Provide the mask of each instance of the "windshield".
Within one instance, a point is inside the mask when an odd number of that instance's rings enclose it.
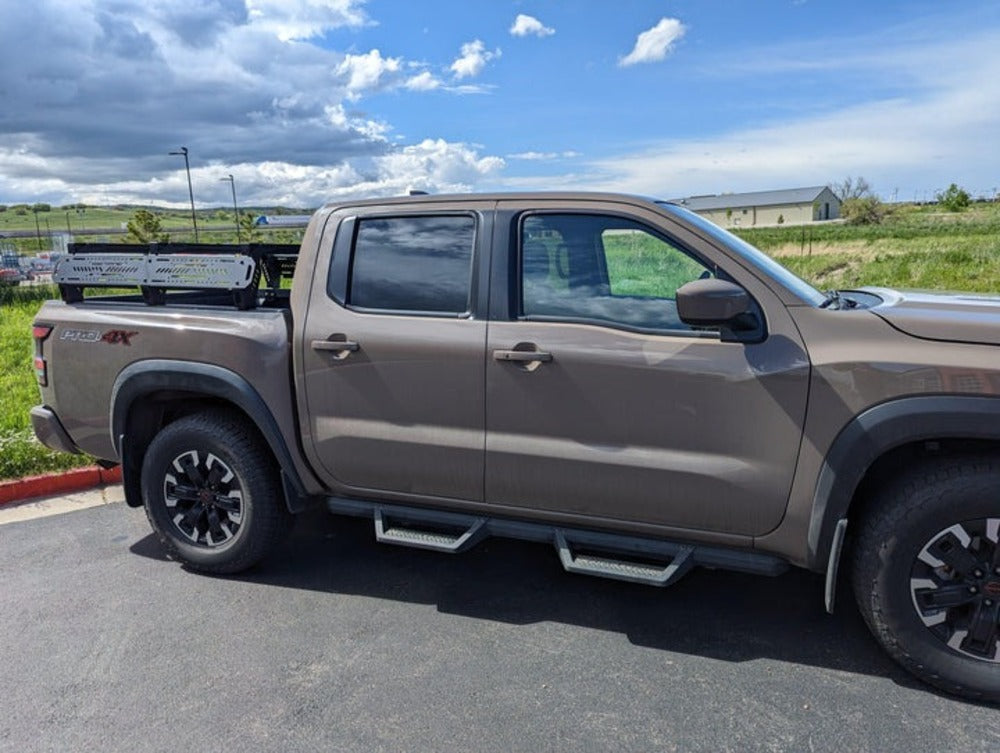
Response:
[[[669,213],[676,215],[703,231],[712,238],[737,254],[749,264],[775,280],[808,303],[818,306],[824,303],[827,297],[783,266],[750,244],[690,210],[668,202],[656,201],[658,205]]]

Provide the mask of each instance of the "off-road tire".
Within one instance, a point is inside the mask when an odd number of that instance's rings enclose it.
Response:
[[[948,619],[943,620],[939,609],[918,608],[918,582],[914,576],[930,569],[920,557],[928,557],[926,549],[951,527],[964,522],[971,530],[982,530],[984,521],[996,536],[996,519],[1000,517],[1000,458],[979,456],[937,458],[905,473],[881,488],[867,504],[852,543],[852,582],[858,606],[871,631],[894,660],[920,679],[950,693],[978,700],[1000,701],[1000,655],[979,659],[960,649],[957,625],[974,605],[956,607],[957,611],[943,610]],[[970,568],[943,567],[949,587],[977,588],[993,593],[999,586],[995,560],[991,571],[979,580],[959,578],[959,573]],[[996,543],[985,537],[972,535],[970,546],[977,551],[996,552]],[[925,621],[941,620],[940,626],[928,626]],[[947,639],[949,629],[956,647],[949,646]]]
[[[221,574],[237,573],[254,565],[274,549],[290,531],[293,519],[285,504],[278,467],[271,453],[254,427],[239,415],[218,409],[184,417],[168,425],[155,436],[146,451],[141,472],[142,496],[146,513],[152,527],[172,557],[199,571]],[[190,509],[201,504],[200,511]],[[214,511],[214,525],[209,522]]]

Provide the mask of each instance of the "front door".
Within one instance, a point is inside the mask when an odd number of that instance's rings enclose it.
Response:
[[[725,268],[723,255],[711,258],[690,239],[681,243],[652,211],[646,224],[611,211],[599,212],[570,204],[539,212],[510,207],[510,218],[510,242],[519,255],[507,321],[491,322],[487,347],[486,499],[490,504],[626,522],[746,535],[763,534],[776,526],[783,514],[797,458],[806,400],[808,361],[782,303],[767,296],[767,289]],[[759,343],[722,342],[718,331],[693,330],[678,319],[675,301],[678,286],[714,274],[748,286],[768,320],[768,336]]]

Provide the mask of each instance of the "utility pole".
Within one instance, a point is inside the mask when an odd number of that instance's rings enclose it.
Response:
[[[193,194],[189,164],[188,151],[187,147],[182,147],[177,151],[172,151],[168,153],[171,155],[179,155],[184,157],[185,166],[189,190],[191,213],[195,239],[195,243],[198,243],[198,232]]]
[[[241,236],[239,220],[239,215],[235,189],[234,175],[230,174],[226,177],[219,180],[224,182],[228,181],[231,186],[234,211],[234,219],[236,231],[237,243],[241,243]]]

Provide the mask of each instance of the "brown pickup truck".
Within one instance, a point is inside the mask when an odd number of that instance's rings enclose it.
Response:
[[[289,530],[294,514],[314,504],[373,520],[378,541],[459,553],[494,535],[552,543],[567,571],[669,586],[697,565],[773,575],[793,565],[826,574],[826,607],[832,608],[839,566],[851,580],[862,614],[885,649],[908,670],[943,689],[976,698],[1000,700],[1000,299],[965,295],[939,296],[874,289],[820,293],[736,237],[677,205],[618,195],[560,193],[413,197],[331,204],[313,215],[300,248],[163,246],[140,249],[77,246],[56,270],[64,301],[45,303],[34,324],[35,365],[44,404],[32,410],[35,432],[47,446],[122,464],[127,502],[144,509],[171,555],[198,570],[228,573],[261,560]],[[133,286],[142,294],[83,296],[95,286]],[[295,267],[290,290],[280,282]]]

